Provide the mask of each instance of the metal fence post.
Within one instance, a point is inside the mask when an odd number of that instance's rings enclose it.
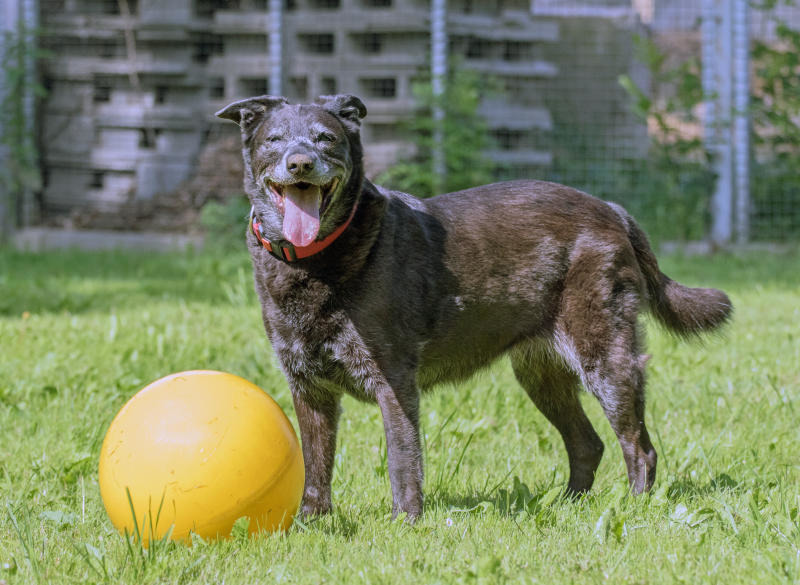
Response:
[[[735,220],[737,242],[742,244],[749,240],[750,183],[750,130],[749,97],[750,92],[749,55],[750,50],[748,16],[749,0],[734,0],[733,23],[733,68],[734,100],[733,140],[735,155],[735,187],[736,197]]]
[[[445,113],[441,103],[445,89],[447,69],[446,0],[432,0],[431,7],[431,36],[432,58],[431,64],[432,78],[432,89],[434,101],[433,112],[434,127],[433,132],[433,144],[432,161],[434,177],[434,194],[440,193],[446,184],[446,156],[444,146],[444,129]]]
[[[282,22],[283,0],[269,0],[269,29],[268,34],[270,65],[270,71],[268,89],[269,94],[278,96],[282,95],[283,65],[282,42]]]
[[[705,120],[704,124],[706,145],[713,158],[712,164],[717,175],[716,187],[711,202],[712,223],[711,230],[711,239],[714,244],[725,245],[731,241],[733,233],[732,219],[734,186],[733,171],[733,151],[731,138],[732,86],[732,0],[703,0],[703,21],[702,25],[703,47],[703,81],[706,103]]]
[[[25,77],[23,103],[23,111],[25,126],[26,139],[30,141],[30,159],[28,163],[33,167],[38,168],[39,163],[38,150],[38,140],[36,134],[36,95],[35,88],[38,82],[37,75],[37,62],[39,15],[38,0],[23,0],[21,8],[24,22],[24,44],[26,48],[24,58]],[[34,221],[36,212],[34,200],[34,192],[32,186],[26,186],[21,194],[20,208],[18,218],[22,227],[31,225]]]
[[[36,149],[36,101],[35,88],[37,80],[36,59],[36,34],[38,26],[38,0],[0,0],[0,62],[4,66],[0,71],[0,103],[8,107],[6,100],[10,96],[21,109],[11,115],[20,116],[23,127],[21,135],[12,137],[27,158],[23,165],[35,168],[38,163]],[[26,226],[32,223],[35,213],[33,185],[18,185],[16,177],[0,177],[0,240],[7,240],[12,236],[18,225]],[[22,81],[19,85],[22,95],[8,95],[12,88],[5,85],[8,81],[6,67],[10,58],[19,60],[14,67],[21,66],[24,72]],[[8,160],[12,153],[7,145],[0,143],[0,165],[8,172]],[[6,55],[9,42],[12,53]]]
[[[0,243],[6,240],[11,236],[14,225],[12,216],[13,210],[10,199],[12,195],[7,189],[2,174],[0,174]],[[6,59],[5,50],[6,36],[12,32],[16,20],[13,16],[12,0],[0,0],[0,65],[4,65]],[[5,103],[6,91],[6,73],[4,68],[0,68],[0,104]],[[0,173],[6,168],[9,154],[6,144],[0,143]]]

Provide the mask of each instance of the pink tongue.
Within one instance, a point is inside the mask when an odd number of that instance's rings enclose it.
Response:
[[[285,210],[283,224],[283,234],[294,246],[307,246],[315,240],[320,227],[319,208],[321,203],[320,188],[313,185],[303,189],[293,186],[286,186],[284,190],[285,200]]]

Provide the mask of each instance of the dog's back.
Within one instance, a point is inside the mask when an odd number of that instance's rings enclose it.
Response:
[[[574,189],[552,183],[537,181],[517,181],[488,185],[423,201],[423,209],[446,236],[445,240],[409,241],[404,247],[426,246],[426,257],[442,265],[445,275],[459,275],[453,278],[436,277],[451,284],[434,309],[438,319],[424,353],[419,378],[423,387],[467,377],[476,369],[484,366],[524,339],[552,340],[558,318],[581,319],[580,315],[564,315],[563,292],[568,279],[572,288],[568,293],[594,299],[598,305],[611,306],[625,290],[630,304],[652,310],[657,319],[678,334],[697,333],[723,324],[730,312],[730,304],[723,292],[706,289],[686,289],[661,273],[643,232],[619,205],[609,204]],[[636,310],[629,315],[635,320]]]

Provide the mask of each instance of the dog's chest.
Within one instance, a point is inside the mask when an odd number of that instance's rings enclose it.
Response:
[[[327,341],[335,337],[342,324],[342,316],[336,305],[335,295],[330,286],[302,271],[272,269],[256,270],[256,286],[264,312],[268,327],[284,341],[301,345],[305,351],[312,352]]]
[[[256,271],[256,285],[264,311],[265,325],[273,346],[285,373],[296,386],[310,385],[317,388],[334,386],[361,399],[372,399],[373,393],[369,387],[377,372],[371,354],[347,315],[340,299],[329,286],[320,281],[300,275],[290,278],[285,275],[261,275]]]

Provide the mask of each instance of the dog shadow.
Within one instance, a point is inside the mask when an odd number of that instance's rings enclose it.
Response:
[[[567,503],[573,505],[582,506],[601,496],[603,492],[593,491],[578,495],[568,493],[565,485],[560,489],[557,485],[548,484],[537,485],[531,488],[515,476],[512,484],[498,489],[472,492],[467,494],[444,491],[437,492],[426,498],[426,507],[464,513],[490,511],[502,517],[514,517],[523,512],[534,515],[539,515],[553,504]],[[666,501],[673,502],[699,499],[724,492],[742,492],[746,486],[726,473],[721,473],[706,481],[698,481],[691,478],[682,477],[674,479],[663,491]]]
[[[354,537],[362,526],[338,507],[334,507],[331,513],[321,516],[315,516],[301,519],[295,522],[294,530],[299,530],[305,532],[321,533],[330,536],[335,536],[347,538]]]
[[[514,517],[523,512],[537,514],[547,508],[552,504],[563,501],[579,502],[589,497],[585,495],[572,495],[568,493],[565,486],[549,485],[543,484],[530,487],[515,476],[511,485],[490,490],[480,490],[467,494],[462,494],[445,491],[437,492],[426,498],[426,506],[432,508],[439,508],[450,511],[464,513],[473,513],[490,511],[502,517]]]
[[[689,499],[697,499],[722,492],[739,492],[746,488],[743,483],[733,478],[728,473],[721,473],[716,475],[707,481],[701,481],[688,477],[680,477],[673,480],[665,490],[665,496],[669,501]]]

